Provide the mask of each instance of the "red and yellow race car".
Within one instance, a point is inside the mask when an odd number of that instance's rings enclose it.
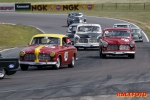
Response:
[[[72,47],[71,41],[66,35],[58,34],[38,34],[34,36],[33,36],[28,46],[20,51],[20,66],[21,70],[27,70],[29,66],[36,66],[38,68],[42,68],[44,66],[51,66],[56,69],[58,69],[63,65],[68,65],[68,67],[74,67],[75,61],[77,58],[77,50],[73,45]]]

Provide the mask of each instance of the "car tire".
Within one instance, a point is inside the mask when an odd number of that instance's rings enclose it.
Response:
[[[0,79],[3,79],[5,77],[5,73],[6,73],[4,68],[0,68]]]
[[[101,59],[102,58],[106,58],[106,54],[102,54],[102,50],[101,48],[99,52],[101,52],[99,54]]]
[[[22,71],[24,71],[28,70],[28,67],[30,66],[26,65],[22,65],[21,63],[20,67]]]
[[[59,58],[58,56],[56,65],[53,65],[52,68],[58,70],[60,67],[61,63],[60,56]]]
[[[73,54],[72,59],[70,64],[68,64],[69,69],[70,68],[73,68],[75,64],[75,56]]]
[[[69,24],[67,20],[67,25],[69,28]]]
[[[135,54],[129,54],[128,57],[131,57],[129,58],[133,59],[135,58]]]

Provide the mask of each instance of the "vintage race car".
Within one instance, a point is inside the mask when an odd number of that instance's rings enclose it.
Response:
[[[44,66],[51,66],[56,69],[58,69],[63,65],[68,65],[68,67],[74,67],[75,62],[77,55],[77,50],[73,45],[72,47],[71,41],[66,35],[56,34],[39,34],[34,36],[33,36],[30,43],[29,42],[29,46],[20,51],[20,68],[23,70],[27,70],[29,66],[37,66],[37,68],[42,68]]]
[[[77,49],[81,48],[85,48],[83,49],[88,48],[99,47],[99,41],[102,34],[101,35],[102,31],[101,26],[98,24],[79,24],[76,29],[76,31],[74,37],[74,45]]]
[[[132,27],[131,29],[133,38],[135,42],[143,42],[142,29],[136,27]]]
[[[102,39],[100,40],[99,49],[99,53],[101,58],[105,58],[107,54],[108,55],[128,55],[128,57],[133,58],[135,57],[135,54],[136,46],[131,33],[130,29],[126,28],[108,28],[104,29],[102,36]]]
[[[76,12],[72,12],[68,14],[67,23],[68,26],[74,23],[86,23],[86,21],[87,23],[86,18],[83,14],[83,13]]]
[[[18,69],[19,65],[19,60],[17,56],[17,58],[11,57],[7,58],[9,57],[3,57],[0,53],[0,79],[2,79],[6,76],[4,75],[12,75],[16,73]]]
[[[113,25],[113,28],[127,28],[131,29],[131,24],[129,23],[117,23]]]

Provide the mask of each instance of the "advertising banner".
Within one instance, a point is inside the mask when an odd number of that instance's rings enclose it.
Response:
[[[93,10],[94,8],[94,4],[72,4],[68,5],[67,3],[67,5],[63,4],[65,5],[61,5],[57,4],[59,5],[54,4],[50,4],[46,5],[46,4],[41,5],[37,4],[39,5],[31,5],[31,11],[72,11],[87,10]]]
[[[15,10],[29,10],[27,11],[31,10],[31,3],[16,3],[15,6]]]
[[[0,4],[0,12],[4,12],[15,11],[15,4]]]

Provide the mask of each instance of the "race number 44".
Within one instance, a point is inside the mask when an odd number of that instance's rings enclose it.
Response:
[[[67,61],[68,59],[68,52],[65,52],[64,55],[64,60]]]

